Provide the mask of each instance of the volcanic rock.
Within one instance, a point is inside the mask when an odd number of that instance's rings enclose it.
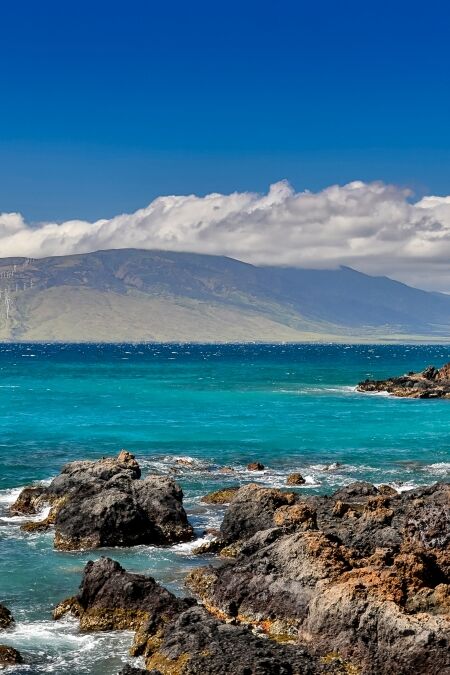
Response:
[[[109,630],[140,629],[144,624],[155,631],[173,616],[190,606],[191,601],[178,599],[171,593],[157,584],[153,578],[125,571],[118,563],[105,556],[94,562],[90,561],[86,564],[78,595],[63,601],[54,609],[54,618],[59,619],[68,612],[80,619],[80,629],[99,631]]]
[[[240,488],[240,486],[231,486],[209,493],[202,497],[201,501],[205,503],[214,504],[224,504],[228,503],[233,499]]]
[[[399,397],[428,399],[435,398],[450,398],[450,362],[439,369],[432,366],[427,367],[423,372],[413,372],[397,377],[393,377],[383,380],[375,380],[367,379],[357,385],[357,391],[374,393],[375,392],[386,392],[394,396]]]
[[[116,458],[104,458],[98,461],[77,461],[64,466],[60,475],[55,478],[45,490],[39,489],[39,505],[46,503],[53,505],[48,516],[45,520],[26,523],[21,527],[28,532],[55,526],[55,548],[62,550],[90,549],[105,546],[132,546],[142,544],[168,544],[190,540],[193,536],[193,530],[188,521],[182,502],[183,494],[181,488],[172,480],[163,476],[149,476],[142,480],[139,466],[133,455],[122,450]],[[14,506],[15,512],[30,512],[30,503],[34,508],[36,499],[27,487]]]
[[[306,482],[301,473],[295,472],[297,473],[292,473],[287,477],[286,484],[289,485],[302,485]]]
[[[0,603],[0,629],[4,629],[8,628],[14,624],[14,619],[9,609]]]
[[[146,668],[156,668],[165,674],[188,675],[291,675],[295,674],[312,675],[324,671],[318,660],[313,659],[305,649],[276,643],[257,637],[244,627],[222,623],[201,607],[192,607],[173,620],[165,629],[162,639],[156,649],[146,655]]]
[[[273,526],[273,515],[280,506],[292,505],[300,498],[291,492],[283,492],[277,489],[260,487],[256,484],[249,484],[240,489],[236,494],[226,512],[220,530],[224,542],[229,543],[250,537],[259,530],[265,529]]]
[[[303,645],[320,658],[325,658],[332,652],[358,666],[365,675],[441,674],[449,668],[449,579],[450,485],[440,484],[403,493],[386,494],[370,484],[360,482],[343,488],[330,497],[311,497],[284,505],[276,501],[286,499],[286,493],[249,486],[240,490],[225,514],[223,536],[230,541],[240,540],[235,556],[220,565],[197,568],[188,576],[187,585],[209,610],[221,618],[257,626],[270,637]],[[251,509],[256,504],[262,504],[260,509]]]
[[[252,471],[262,471],[266,468],[265,467],[262,463],[258,462],[252,462],[247,465],[247,470]]]
[[[163,675],[158,671],[154,670],[150,671],[142,668],[138,668],[128,664],[122,668],[118,675]]]
[[[12,647],[4,645],[0,645],[0,668],[2,669],[11,666],[17,665],[23,663],[23,659],[19,651],[18,651]]]

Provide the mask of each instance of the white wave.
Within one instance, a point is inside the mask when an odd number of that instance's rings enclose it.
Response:
[[[345,470],[345,466],[338,462],[331,462],[327,464],[315,464],[311,465],[311,468],[315,470],[328,472],[329,471],[341,470]]]
[[[358,391],[357,393],[364,395],[371,396],[382,397],[395,398],[393,395],[386,391]]]
[[[440,462],[428,465],[423,467],[423,470],[432,473],[445,476],[450,473],[450,462]]]
[[[8,506],[14,503],[17,499],[21,492],[23,488],[19,487],[20,488],[13,488],[0,491],[0,504],[4,504],[4,505]]]
[[[313,476],[315,475],[306,475],[304,476],[305,482],[304,486],[306,487],[306,486],[310,487],[312,486],[316,487],[321,485],[321,483]]]
[[[47,506],[42,509],[36,514],[32,515],[22,515],[0,516],[0,521],[4,522],[17,523],[22,523],[25,521],[31,521],[36,522],[45,519],[49,515],[51,506]]]
[[[394,481],[395,482],[392,482],[388,483],[389,486],[394,488],[396,491],[400,493],[415,489],[421,486],[419,484],[412,481],[410,481],[398,483]]]
[[[192,541],[177,544],[172,547],[172,550],[178,554],[188,556],[194,555],[194,551],[199,547],[210,542],[215,540],[215,537],[208,535],[202,536],[204,537],[197,538]]]
[[[68,617],[58,621],[30,621],[18,622],[12,630],[5,634],[3,641],[21,651],[32,664],[32,671],[37,673],[46,672],[56,673],[91,672],[90,668],[96,661],[99,665],[103,660],[108,661],[112,652],[120,663],[128,661],[127,653],[132,641],[133,635],[132,631],[120,631],[96,633],[84,633],[79,631],[78,623],[75,619]]]

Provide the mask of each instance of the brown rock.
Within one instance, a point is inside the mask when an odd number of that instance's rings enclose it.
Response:
[[[282,506],[275,511],[273,518],[274,524],[279,527],[288,527],[293,525],[297,525],[301,527],[301,529],[317,529],[316,512],[314,508],[313,508],[305,502],[300,502],[290,506]]]
[[[395,489],[388,485],[383,485],[378,486],[378,490],[381,495],[390,496],[394,496],[398,494],[398,493]]]
[[[36,515],[48,502],[48,498],[46,488],[42,486],[31,486],[23,489],[20,493],[18,499],[10,506],[10,512],[14,515]]]
[[[97,461],[78,461],[67,464],[47,488],[26,488],[17,501],[14,508],[27,513],[35,513],[37,503],[41,508],[45,503],[51,505],[49,516],[40,522],[32,521],[21,526],[24,531],[33,532],[55,527],[54,546],[60,550],[82,550],[107,546],[131,546],[143,544],[170,544],[193,539],[193,528],[189,523],[182,503],[183,495],[181,488],[172,480],[165,476],[149,476],[141,480],[141,473],[138,463],[130,452],[122,450],[116,458],[103,458]]]
[[[252,462],[247,465],[247,470],[252,471],[262,471],[266,468],[265,467],[262,463],[258,462]]]
[[[23,663],[22,657],[19,651],[18,651],[12,647],[4,645],[0,645],[0,668],[17,665]]]
[[[233,499],[240,488],[240,486],[231,486],[209,493],[202,497],[201,501],[205,503],[212,504],[224,504],[228,503]]]
[[[306,481],[300,473],[292,473],[287,477],[286,484],[289,485],[300,485],[305,484]]]
[[[1,603],[0,605],[0,629],[4,629],[8,628],[14,624],[14,620],[12,615],[9,609],[3,605]]]

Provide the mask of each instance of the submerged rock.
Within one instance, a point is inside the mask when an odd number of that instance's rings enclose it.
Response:
[[[0,645],[0,668],[2,669],[11,666],[17,665],[23,663],[23,659],[19,651],[9,646],[4,645]]]
[[[214,491],[202,497],[201,501],[205,503],[214,504],[225,504],[230,502],[236,495],[240,488],[240,486],[231,486]]]
[[[55,478],[45,490],[39,489],[39,505],[52,504],[49,516],[41,521],[31,521],[23,525],[24,530],[33,531],[54,526],[55,532],[54,544],[57,549],[64,550],[92,549],[104,546],[132,546],[142,544],[168,544],[190,540],[193,536],[193,530],[188,521],[182,502],[183,494],[181,488],[172,480],[163,476],[149,476],[142,480],[139,466],[133,455],[122,450],[116,458],[106,458],[96,461],[77,461],[64,466],[60,475]],[[15,512],[29,512],[30,503],[35,506],[35,498],[27,487],[14,506]]]
[[[400,397],[428,399],[433,398],[450,398],[450,362],[439,369],[432,366],[427,367],[423,372],[411,372],[405,375],[390,378],[383,380],[372,380],[368,379],[358,384],[357,391],[364,392],[386,392],[394,396]]]
[[[7,607],[0,603],[0,629],[4,629],[8,628],[14,624],[14,619],[10,611]]]

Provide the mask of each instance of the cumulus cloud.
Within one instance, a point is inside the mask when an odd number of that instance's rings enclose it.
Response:
[[[429,196],[412,203],[410,191],[380,182],[367,183],[356,181],[343,186],[334,185],[318,192],[295,192],[286,180],[272,185],[267,194],[245,192],[226,195],[215,193],[200,197],[194,195],[158,197],[146,207],[135,212],[93,222],[77,220],[31,226],[17,213],[0,214],[0,257],[15,256],[41,257],[94,251],[101,249],[134,247],[226,255],[255,264],[324,268],[348,265],[371,274],[384,274],[417,286],[450,292],[450,197]]]

